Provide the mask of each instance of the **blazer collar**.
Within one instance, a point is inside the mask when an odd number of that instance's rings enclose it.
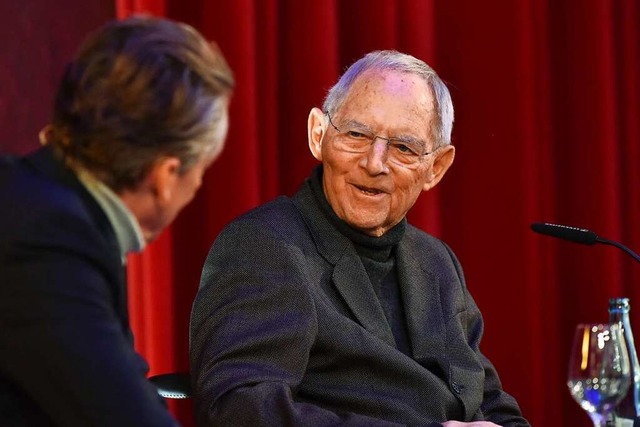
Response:
[[[301,214],[320,254],[325,260],[334,266],[332,278],[336,289],[349,307],[357,321],[367,330],[390,345],[395,347],[395,341],[390,327],[364,267],[351,241],[336,229],[325,216],[313,191],[308,179],[293,199],[294,204]]]
[[[345,252],[355,252],[352,242],[334,227],[322,211],[320,203],[311,186],[310,179],[307,179],[303,184],[300,190],[293,196],[293,202],[306,224],[320,254],[332,265],[336,265]]]

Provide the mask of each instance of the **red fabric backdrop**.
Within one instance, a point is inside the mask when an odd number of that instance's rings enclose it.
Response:
[[[393,48],[413,54],[433,65],[450,86],[456,110],[453,140],[457,148],[456,162],[437,190],[423,196],[410,214],[411,222],[448,242],[462,261],[469,286],[485,316],[486,328],[482,349],[496,364],[506,389],[518,399],[526,416],[537,426],[589,426],[590,420],[569,395],[565,382],[569,347],[575,324],[584,321],[607,321],[607,298],[624,295],[632,298],[632,323],[640,335],[640,266],[612,247],[584,247],[532,234],[529,223],[542,220],[586,227],[640,251],[640,5],[636,0],[563,0],[555,2],[496,0],[490,2],[405,0],[328,1],[266,0],[116,0],[118,17],[142,11],[188,22],[219,44],[236,74],[238,84],[231,108],[231,128],[225,151],[206,176],[202,191],[168,231],[143,255],[130,258],[131,315],[138,349],[149,359],[153,374],[188,369],[188,319],[208,248],[224,224],[241,213],[280,194],[293,194],[315,164],[306,144],[306,120],[309,109],[320,104],[327,89],[346,66],[369,50]],[[34,99],[12,99],[1,93],[0,116],[6,120],[8,102],[27,105]],[[34,133],[14,152],[33,148],[40,123],[33,123]],[[15,135],[7,122],[3,123],[1,144]],[[173,407],[179,418],[190,425],[188,408]],[[31,84],[11,75],[17,83]]]

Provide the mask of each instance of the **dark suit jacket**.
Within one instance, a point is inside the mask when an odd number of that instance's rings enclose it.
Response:
[[[175,423],[155,389],[146,379],[147,365],[134,351],[127,316],[125,276],[114,232],[102,210],[69,169],[56,160],[49,149],[45,148],[24,159],[0,159],[0,426],[169,426]]]
[[[281,197],[232,222],[218,237],[205,264],[199,293],[194,304],[191,323],[191,366],[199,425],[242,426],[309,426],[332,425],[369,426],[425,425],[446,420],[489,420],[504,426],[527,426],[514,399],[503,391],[494,368],[478,349],[482,331],[481,315],[465,285],[459,262],[444,243],[409,225],[396,250],[397,268],[412,350],[411,358],[396,349],[392,332],[361,261],[351,242],[334,228],[321,212],[308,181],[293,199]]]

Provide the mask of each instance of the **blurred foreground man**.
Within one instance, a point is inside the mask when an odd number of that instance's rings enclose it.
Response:
[[[414,57],[392,51],[372,52],[351,66],[329,92],[322,110],[313,108],[308,119],[308,141],[311,152],[321,163],[293,198],[281,197],[233,221],[220,235],[208,255],[191,319],[191,365],[198,421],[201,426],[510,426],[529,426],[514,399],[503,391],[496,371],[479,349],[483,326],[481,315],[467,288],[459,262],[446,244],[407,223],[405,216],[420,194],[436,186],[454,161],[454,147],[450,144],[454,109],[446,86],[429,66]]]
[[[108,24],[90,36],[67,67],[56,97],[52,121],[40,134],[44,147],[22,159],[0,158],[0,364],[0,426],[172,426],[176,424],[154,387],[146,380],[147,364],[134,350],[128,322],[124,265],[126,253],[140,251],[162,231],[194,196],[205,170],[221,152],[227,130],[227,110],[234,79],[221,53],[204,40],[193,28],[166,20],[146,18],[133,18]]]

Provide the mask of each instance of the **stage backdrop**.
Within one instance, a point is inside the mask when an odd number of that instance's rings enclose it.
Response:
[[[462,261],[469,287],[484,314],[486,326],[482,350],[496,364],[506,389],[517,398],[527,418],[536,426],[589,426],[589,419],[568,394],[566,383],[568,353],[575,324],[585,321],[607,321],[607,299],[618,295],[632,298],[632,324],[640,336],[640,266],[612,247],[584,247],[533,234],[528,225],[537,220],[586,227],[640,251],[640,3],[634,0],[485,1],[371,0],[356,1],[242,0],[117,0],[114,12],[120,17],[143,12],[185,21],[219,44],[236,74],[237,88],[231,107],[231,128],[225,151],[207,174],[201,192],[175,223],[144,255],[130,258],[131,315],[138,349],[149,359],[153,374],[188,369],[188,320],[204,259],[213,240],[225,224],[238,215],[281,194],[292,195],[315,164],[306,143],[306,118],[311,107],[320,105],[327,90],[345,67],[370,49],[398,49],[423,59],[437,70],[450,87],[456,109],[453,143],[457,146],[456,161],[438,189],[424,195],[409,215],[412,223],[448,242]],[[20,69],[2,81],[0,116],[3,120],[0,142],[5,151],[24,152],[36,147],[36,133],[47,117],[18,115],[21,121],[9,120],[41,100],[31,92],[19,90],[34,84]],[[57,16],[73,16],[73,24],[49,26],[58,38],[69,28],[87,30],[90,16],[115,5],[112,1],[64,0],[83,12],[59,6],[49,11],[55,23]],[[47,39],[40,39],[33,55],[34,63],[61,50]],[[2,41],[17,47],[23,27],[7,22],[14,30],[3,35]],[[190,426],[189,407],[173,406],[178,418]],[[30,128],[15,130],[16,124],[29,122]],[[30,75],[42,77],[42,70],[33,68]],[[48,92],[56,80],[51,78],[45,86]],[[27,6],[16,3],[13,14]]]

